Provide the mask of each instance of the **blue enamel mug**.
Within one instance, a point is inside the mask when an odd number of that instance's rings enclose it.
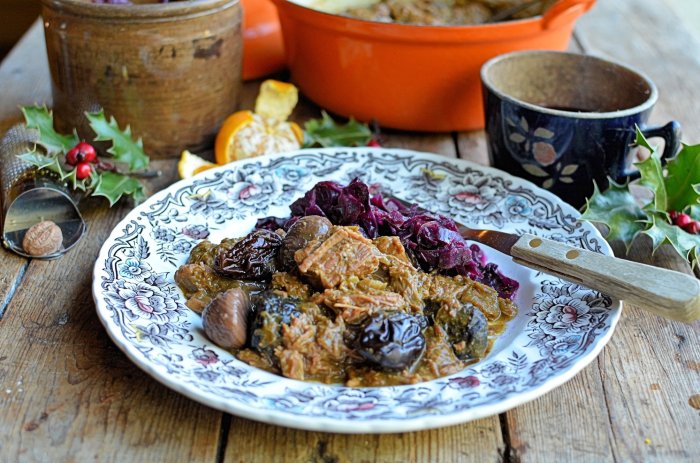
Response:
[[[639,177],[639,172],[633,165],[637,158],[637,150],[634,146],[637,126],[649,138],[660,137],[664,139],[663,160],[673,156],[680,148],[680,125],[674,120],[662,126],[648,126],[647,121],[658,96],[657,88],[647,76],[626,66],[596,57],[565,52],[543,51],[521,51],[498,56],[485,63],[481,69],[486,131],[490,162],[495,167],[528,180],[552,192],[579,209],[593,193],[595,182],[602,191],[608,186],[608,177],[619,183]]]

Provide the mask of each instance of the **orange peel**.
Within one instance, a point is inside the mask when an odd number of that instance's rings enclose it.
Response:
[[[296,123],[287,121],[298,101],[298,90],[293,84],[272,80],[267,80],[261,84],[260,91],[256,100],[255,111],[242,110],[232,114],[223,123],[217,135],[215,145],[215,161],[221,165],[237,160],[273,153],[292,151],[300,148],[304,139],[304,134],[302,130]]]
[[[181,154],[181,157],[178,163],[178,173],[181,178],[189,178],[199,173],[217,166],[217,165],[189,152],[188,150],[184,150]]]

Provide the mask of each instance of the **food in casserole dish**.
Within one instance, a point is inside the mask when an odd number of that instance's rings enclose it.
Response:
[[[337,2],[312,1],[296,1],[296,2],[319,10],[370,21],[374,21],[418,25],[448,26],[485,24],[492,21],[494,16],[529,2],[529,0],[361,0]],[[557,0],[544,0],[521,10],[516,10],[509,19],[518,19],[527,18],[539,15]]]

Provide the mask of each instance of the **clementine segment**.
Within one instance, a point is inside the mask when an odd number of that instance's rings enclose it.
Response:
[[[184,150],[181,154],[181,157],[178,163],[178,172],[181,178],[188,178],[201,172],[217,166],[217,165],[189,152],[188,150]]]

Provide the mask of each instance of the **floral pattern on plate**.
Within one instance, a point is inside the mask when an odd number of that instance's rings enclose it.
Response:
[[[533,399],[568,380],[595,357],[611,335],[620,314],[620,303],[590,289],[522,268],[495,251],[486,249],[488,257],[521,282],[517,300],[520,311],[486,358],[455,375],[415,385],[374,388],[352,388],[295,381],[252,368],[204,338],[199,316],[185,308],[183,296],[173,281],[173,274],[199,240],[241,236],[251,230],[258,217],[289,214],[288,205],[319,181],[334,180],[345,183],[357,176],[407,200],[470,225],[541,235],[600,252],[611,252],[594,227],[577,222],[577,212],[550,194],[522,180],[469,162],[403,150],[365,148],[312,150],[247,160],[210,170],[160,192],[130,213],[106,241],[94,268],[93,292],[99,316],[112,339],[137,365],[168,386],[206,405],[253,419],[299,428],[337,432],[396,432],[439,427],[495,414]]]

